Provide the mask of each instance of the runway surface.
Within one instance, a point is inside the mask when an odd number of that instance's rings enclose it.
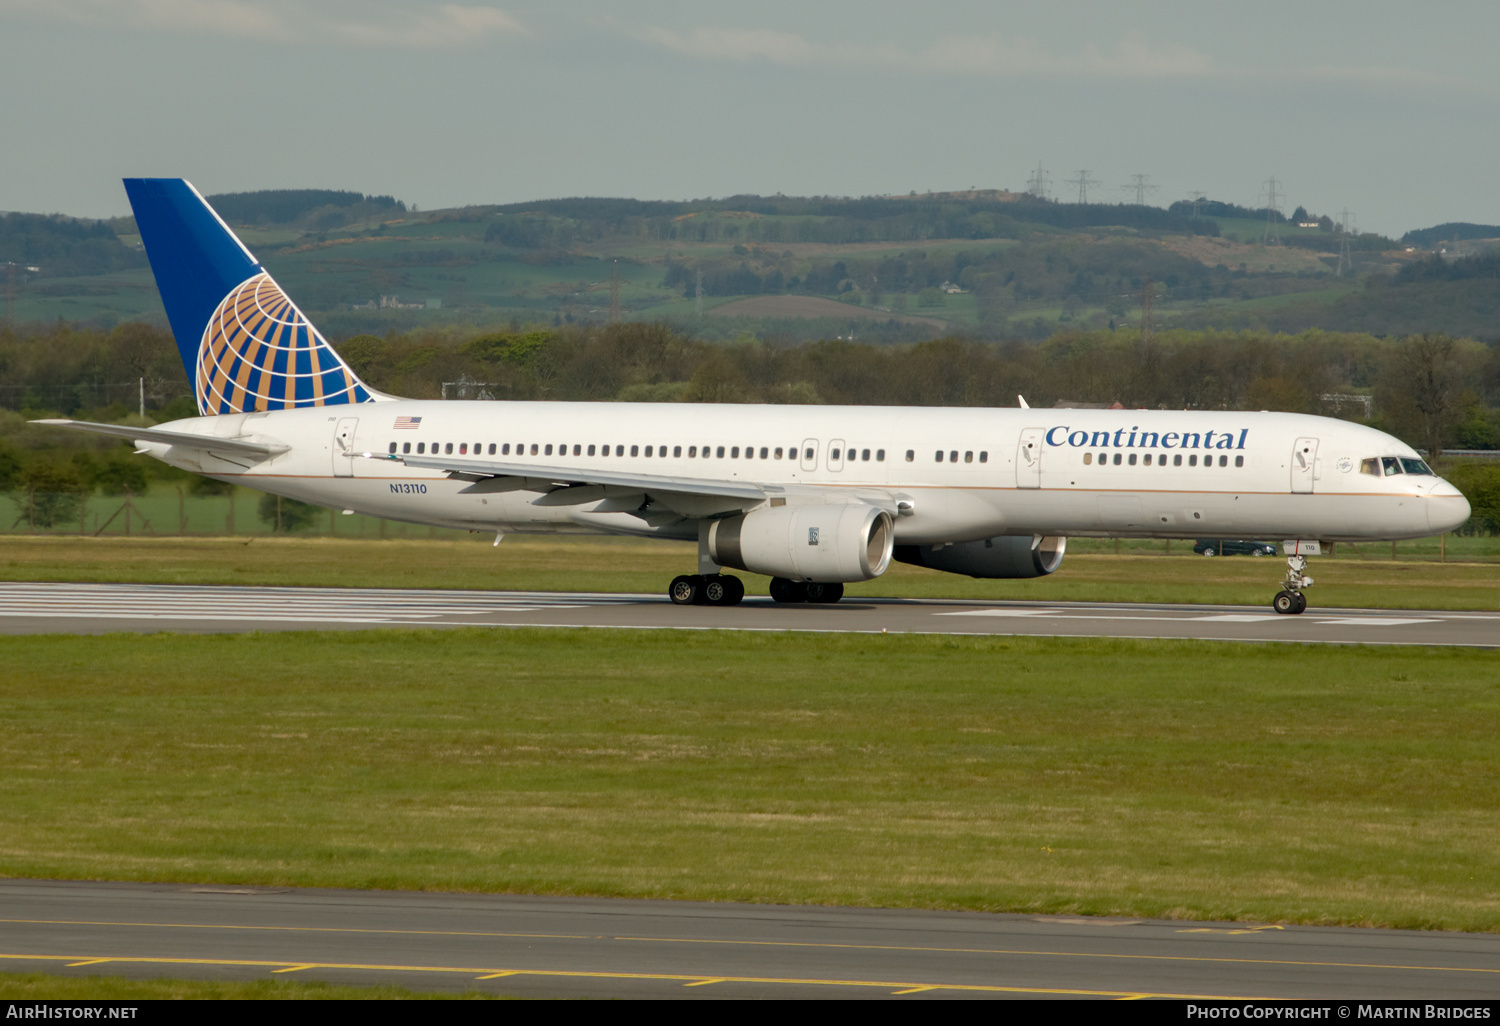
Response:
[[[947,600],[849,599],[834,605],[783,605],[755,597],[733,608],[674,607],[665,596],[632,594],[40,583],[0,583],[0,633],[225,632],[428,626],[567,627],[828,631],[1221,640],[1353,644],[1404,644],[1500,647],[1500,613],[1403,610],[1310,609],[1300,616],[1278,616],[1267,607]]]
[[[538,997],[1100,997],[1305,998],[1493,1000],[1500,991],[1500,936],[1475,934],[789,906],[177,885],[0,880],[0,965],[4,971],[226,980],[295,977],[359,985],[390,984],[421,990],[480,990]]]

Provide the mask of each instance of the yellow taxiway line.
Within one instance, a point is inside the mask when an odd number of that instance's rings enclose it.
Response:
[[[139,965],[240,967],[268,969],[277,974],[315,969],[456,974],[482,979],[515,976],[675,982],[690,986],[730,983],[769,985],[874,988],[904,994],[938,991],[1131,999],[1152,998],[1206,1000],[1249,1000],[1245,995],[1210,995],[1131,991],[1030,987],[928,982],[682,974],[489,968],[321,962],[115,956],[41,955],[0,953],[0,960],[62,962],[72,965],[134,964]]]

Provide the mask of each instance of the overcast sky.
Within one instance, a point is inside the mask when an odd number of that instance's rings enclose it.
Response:
[[[1149,174],[1161,206],[1199,190],[1214,198],[1255,206],[1274,175],[1288,213],[1300,202],[1317,214],[1353,210],[1358,227],[1391,234],[1452,220],[1499,224],[1500,114],[1500,3],[1488,2],[1082,2],[750,0],[544,0],[488,5],[391,0],[0,0],[0,209],[102,216],[127,212],[122,176],[187,176],[205,193],[294,186],[388,193],[426,208],[580,195],[685,198],[751,193],[860,195],[984,187],[1022,189],[1040,161],[1059,196],[1076,199],[1079,169],[1098,181],[1089,198],[1117,202],[1133,174]]]

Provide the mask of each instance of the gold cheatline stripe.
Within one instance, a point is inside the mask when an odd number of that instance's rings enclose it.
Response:
[[[461,974],[492,978],[498,975],[683,982],[687,984],[736,983],[876,988],[908,993],[936,990],[989,993],[1044,994],[1070,996],[1109,997],[1131,999],[1145,997],[1204,1000],[1272,1000],[1242,996],[1183,994],[1149,991],[1092,990],[1064,988],[1012,987],[993,985],[777,977],[711,976],[682,974],[485,968],[318,962],[180,958],[114,957],[87,958],[95,964],[116,962],[130,964],[231,966],[263,968],[275,967],[278,972],[318,969],[330,969]],[[0,959],[12,960],[77,962],[80,956],[0,954]]]

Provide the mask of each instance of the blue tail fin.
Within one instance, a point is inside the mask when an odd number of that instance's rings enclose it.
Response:
[[[124,183],[201,415],[265,411],[372,401],[377,396],[354,374],[189,182],[179,179],[126,179]]]

